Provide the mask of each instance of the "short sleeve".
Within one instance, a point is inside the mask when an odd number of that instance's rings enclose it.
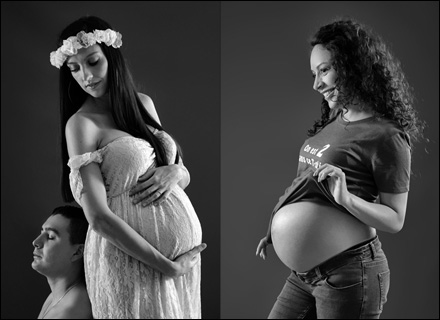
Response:
[[[93,162],[100,163],[102,162],[102,148],[93,152],[89,152],[81,155],[72,156],[68,161],[68,165],[71,169],[69,176],[70,185],[72,193],[77,203],[81,205],[80,200],[83,188],[83,184],[79,169]]]
[[[380,192],[393,193],[399,193],[408,192],[409,190],[411,166],[411,151],[408,136],[403,132],[399,132],[382,141],[377,147],[376,152],[372,159],[372,166],[374,178],[378,189]]]

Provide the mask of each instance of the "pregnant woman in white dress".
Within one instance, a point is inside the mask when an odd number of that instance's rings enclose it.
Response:
[[[60,48],[51,54],[51,63],[60,70],[61,115],[62,129],[63,195],[66,201],[76,200],[83,208],[90,225],[86,240],[84,257],[87,288],[91,301],[94,318],[201,318],[200,294],[201,266],[200,253],[206,246],[202,242],[202,232],[199,220],[189,199],[183,190],[189,184],[189,173],[183,165],[176,142],[163,129],[151,99],[146,95],[136,92],[130,75],[119,48],[122,44],[121,35],[113,30],[108,23],[96,17],[84,17],[72,23],[61,33],[59,41]],[[150,195],[146,204],[145,195]]]

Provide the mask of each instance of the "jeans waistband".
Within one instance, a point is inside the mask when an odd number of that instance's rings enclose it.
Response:
[[[354,246],[333,257],[310,270],[305,272],[299,272],[293,271],[298,277],[304,281],[311,283],[322,278],[322,276],[326,274],[332,270],[347,263],[350,258],[354,258],[358,260],[366,259],[370,258],[373,260],[375,259],[381,249],[381,243],[377,235],[372,239]]]

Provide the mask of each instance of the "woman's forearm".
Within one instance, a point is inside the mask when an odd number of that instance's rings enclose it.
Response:
[[[397,233],[402,229],[404,222],[404,217],[393,209],[388,206],[381,204],[368,202],[352,194],[350,194],[347,202],[343,206],[354,216],[367,225],[382,231],[393,233]]]

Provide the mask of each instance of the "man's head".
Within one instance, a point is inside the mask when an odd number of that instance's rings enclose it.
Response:
[[[62,206],[54,209],[51,215],[42,226],[41,233],[33,242],[34,248],[34,259],[31,266],[40,273],[46,276],[55,277],[61,275],[69,270],[73,267],[80,266],[82,269],[82,260],[85,240],[88,227],[88,223],[82,209],[71,206]]]

